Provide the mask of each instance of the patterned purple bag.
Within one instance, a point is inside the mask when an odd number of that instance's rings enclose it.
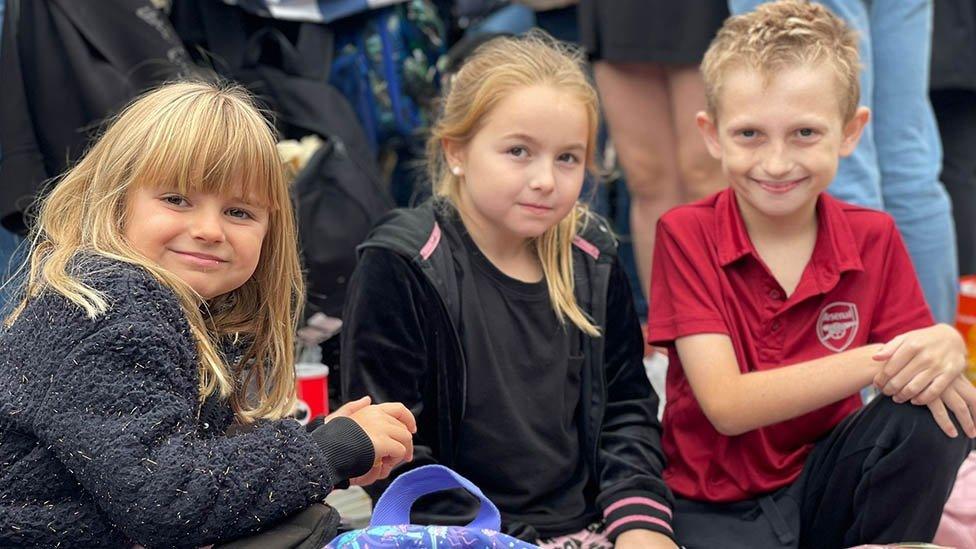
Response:
[[[448,468],[440,465],[427,465],[407,472],[395,479],[377,502],[369,527],[340,535],[328,544],[327,549],[431,549],[435,548],[452,549],[539,549],[535,546],[498,532],[500,525],[500,514],[495,505],[472,483]],[[425,495],[454,488],[463,488],[480,499],[481,505],[478,515],[466,526],[422,526],[409,524],[411,507],[417,499]]]

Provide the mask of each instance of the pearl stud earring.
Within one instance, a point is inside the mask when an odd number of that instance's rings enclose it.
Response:
[[[460,176],[462,172],[462,170],[460,166],[453,166],[451,169],[452,174],[456,176]]]

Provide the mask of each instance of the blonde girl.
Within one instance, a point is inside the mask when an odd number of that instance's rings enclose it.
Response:
[[[294,405],[293,334],[304,294],[292,211],[271,128],[241,88],[190,82],[166,85],[136,100],[117,117],[79,163],[63,176],[41,206],[34,227],[22,298],[0,335],[0,546],[198,546],[244,536],[306,507],[352,477],[363,483],[379,477],[382,462],[395,463],[410,457],[413,420],[406,408],[395,404],[372,406],[365,400],[350,404],[310,433],[285,416]],[[224,436],[233,424],[240,434]]]
[[[506,532],[550,548],[573,542],[588,547],[671,547],[670,494],[660,477],[663,466],[656,412],[657,398],[644,375],[639,323],[630,300],[627,281],[616,257],[616,244],[605,223],[577,202],[587,167],[592,167],[598,116],[597,94],[583,72],[581,56],[539,33],[524,38],[495,40],[479,48],[453,78],[428,144],[428,160],[436,198],[420,207],[391,214],[364,243],[344,315],[342,371],[344,397],[404,402],[418,418],[414,465],[441,462],[473,480],[500,507]],[[464,517],[471,503],[450,493],[414,508],[416,520],[431,522]]]

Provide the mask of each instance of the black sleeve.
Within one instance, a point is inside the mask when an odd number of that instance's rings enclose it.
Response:
[[[600,474],[600,493],[597,501],[604,513],[607,536],[613,539],[622,532],[633,529],[647,529],[673,536],[671,521],[673,496],[661,477],[666,462],[661,447],[661,426],[657,416],[659,400],[646,375],[643,364],[644,344],[639,322],[632,300],[631,287],[618,259],[611,270],[607,301],[604,359],[607,399],[599,451]]]
[[[261,421],[240,435],[212,439],[200,438],[195,430],[198,405],[197,368],[187,332],[149,312],[143,316],[129,314],[105,323],[67,351],[37,412],[34,429],[42,445],[48,446],[94,500],[103,514],[132,540],[145,546],[201,545],[246,534],[322,499],[345,474],[353,474],[363,460],[372,461],[356,440],[340,440],[355,430],[332,428],[336,439],[325,445],[325,451],[293,420]],[[347,443],[359,450],[330,451]]]
[[[341,365],[342,399],[347,402],[369,394],[375,402],[400,402],[413,413],[418,422],[418,431],[414,438],[414,460],[395,469],[388,478],[366,488],[374,500],[396,476],[419,466],[439,463],[437,439],[440,427],[438,410],[427,409],[437,405],[427,384],[432,383],[432,372],[436,365],[438,347],[444,345],[439,339],[444,328],[443,318],[439,318],[436,292],[403,257],[389,250],[374,248],[364,252],[350,281],[343,318]],[[473,519],[477,511],[477,500],[463,491],[448,491],[421,498],[413,508],[413,519],[419,523],[460,524]]]

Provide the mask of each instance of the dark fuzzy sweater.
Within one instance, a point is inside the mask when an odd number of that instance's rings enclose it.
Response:
[[[62,296],[50,292],[32,301],[14,324],[0,335],[0,546],[125,547],[138,543],[149,547],[198,546],[247,534],[322,499],[336,484],[369,470],[374,454],[368,438],[355,422],[341,417],[309,434],[293,420],[262,421],[237,436],[223,436],[234,419],[226,406],[211,399],[203,408],[198,403],[197,357],[188,325],[174,294],[140,268],[97,259],[85,281],[109,297],[111,310],[93,321]]]

